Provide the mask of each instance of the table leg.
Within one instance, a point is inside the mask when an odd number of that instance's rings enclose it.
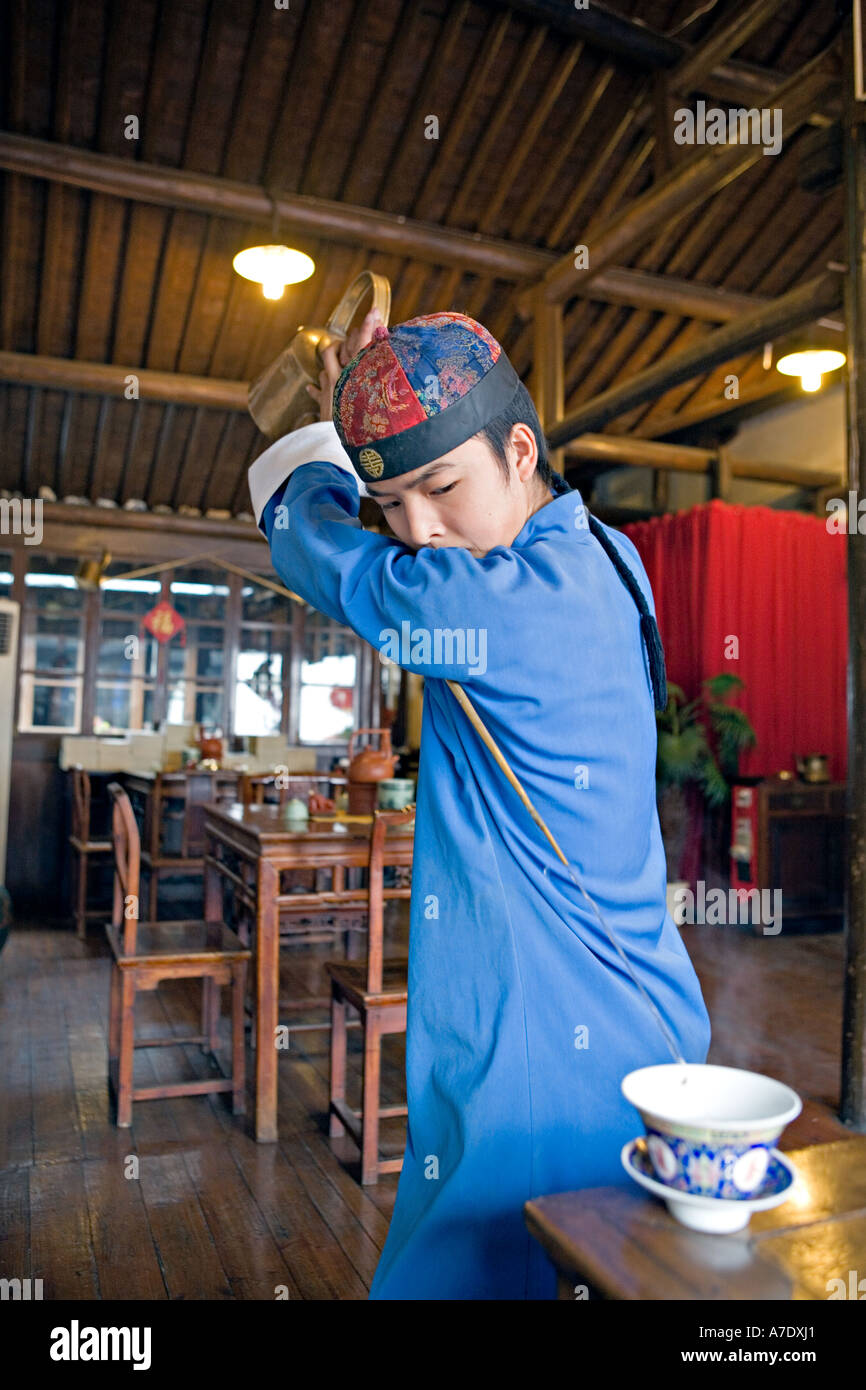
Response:
[[[277,1068],[276,1029],[278,1022],[279,927],[279,916],[276,900],[279,890],[279,874],[273,865],[260,859],[257,874],[256,934],[256,1075],[255,1126],[257,1142],[277,1142]]]

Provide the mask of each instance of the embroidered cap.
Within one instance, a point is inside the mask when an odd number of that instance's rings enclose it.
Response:
[[[333,420],[341,442],[359,476],[374,481],[395,477],[420,467],[465,442],[505,409],[521,382],[501,346],[483,326],[465,314],[450,311],[418,316],[389,330],[382,326],[375,328],[372,341],[344,369],[335,387]]]

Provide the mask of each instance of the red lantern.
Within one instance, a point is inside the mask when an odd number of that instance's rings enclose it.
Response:
[[[167,601],[163,600],[147,613],[142,620],[143,625],[160,644],[169,641],[179,633],[181,634],[181,644],[185,646],[185,620]]]
[[[350,711],[353,706],[353,688],[349,687],[335,687],[331,690],[330,699],[331,703],[337,708],[343,711]]]

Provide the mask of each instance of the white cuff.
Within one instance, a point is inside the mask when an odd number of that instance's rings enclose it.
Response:
[[[342,446],[332,421],[322,421],[309,424],[280,438],[256,459],[249,470],[248,482],[256,523],[260,524],[261,516],[268,501],[297,467],[308,462],[329,462],[349,473],[358,485],[360,496],[368,496],[367,490]]]

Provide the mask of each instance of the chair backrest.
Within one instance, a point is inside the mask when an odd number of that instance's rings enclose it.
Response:
[[[367,992],[375,994],[382,991],[384,920],[384,894],[383,871],[388,861],[386,836],[388,825],[408,825],[415,821],[415,804],[398,811],[374,810],[368,866],[368,885],[369,903],[368,926]]]
[[[72,835],[83,842],[89,841],[90,836],[91,785],[89,774],[82,766],[76,765],[72,770]]]
[[[107,787],[112,801],[112,834],[115,868],[112,925],[122,940],[124,955],[136,954],[140,896],[140,838],[138,828],[128,795],[119,784],[113,782]]]
[[[243,773],[241,783],[241,800],[244,807],[253,804],[260,805],[264,803],[264,795],[266,786],[274,784],[274,774],[259,774]]]
[[[185,798],[181,853],[184,858],[198,858],[204,854],[204,825],[205,807],[216,799],[216,778],[208,773],[191,772],[186,775],[185,784]]]

